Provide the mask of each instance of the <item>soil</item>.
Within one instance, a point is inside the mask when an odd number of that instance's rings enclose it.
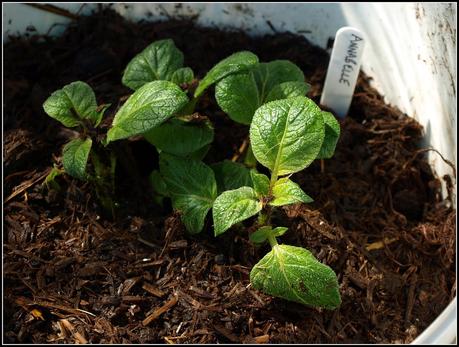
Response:
[[[24,37],[13,37],[4,46],[4,205],[3,265],[4,275],[4,341],[10,343],[396,343],[409,343],[428,326],[456,295],[455,252],[456,211],[451,207],[451,198],[442,199],[439,180],[427,163],[421,144],[423,129],[416,121],[384,102],[383,97],[372,88],[367,77],[361,73],[349,115],[341,124],[342,132],[335,156],[321,166],[319,161],[293,177],[315,201],[310,204],[285,207],[273,218],[290,230],[279,241],[309,249],[321,261],[332,267],[338,276],[342,301],[339,309],[331,311],[303,306],[265,295],[249,286],[249,270],[268,250],[269,246],[255,247],[248,241],[247,230],[233,230],[216,239],[212,235],[211,220],[207,221],[205,231],[195,237],[186,234],[179,218],[167,203],[162,207],[155,205],[147,181],[148,173],[158,165],[154,148],[140,138],[121,142],[132,171],[120,167],[117,173],[117,197],[121,207],[114,221],[104,216],[89,185],[65,175],[57,178],[61,190],[43,189],[42,183],[53,164],[60,162],[61,146],[75,134],[44,114],[41,105],[51,92],[75,80],[84,80],[94,88],[99,103],[111,103],[105,126],[109,126],[114,113],[130,91],[121,84],[122,69],[132,57],[154,40],[172,38],[185,55],[185,62],[200,77],[219,60],[238,50],[252,50],[263,61],[288,58],[301,68],[312,87],[309,96],[318,103],[329,57],[326,51],[310,44],[304,37],[286,32],[253,38],[242,32],[203,28],[188,20],[169,20],[162,22],[129,23],[109,8],[86,17],[78,15],[60,38],[35,35],[33,29]],[[248,128],[234,123],[217,107],[210,89],[197,110],[215,125],[216,141],[205,162],[232,158],[248,134]],[[453,177],[442,177],[451,187]]]

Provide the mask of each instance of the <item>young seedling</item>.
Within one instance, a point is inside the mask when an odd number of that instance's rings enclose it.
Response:
[[[103,151],[97,139],[98,134],[97,129],[103,117],[105,110],[111,105],[102,105],[98,107],[95,95],[90,86],[84,82],[80,81],[76,81],[65,86],[61,89],[54,92],[43,104],[44,111],[52,118],[56,119],[68,128],[76,128],[79,133],[79,137],[68,142],[63,148],[62,163],[66,173],[80,180],[89,181],[95,185],[98,196],[104,208],[112,214],[114,206],[109,194],[113,189],[113,173],[115,165],[115,159],[111,155],[108,165],[103,163],[101,156]],[[58,172],[54,168],[45,182],[52,183]],[[90,157],[93,165],[89,172],[87,164]]]
[[[341,303],[337,278],[332,269],[316,260],[310,251],[299,247],[278,244],[277,238],[288,230],[284,227],[272,227],[271,222],[272,208],[295,203],[308,203],[313,201],[297,184],[290,180],[290,175],[309,166],[321,153],[326,156],[333,152],[339,133],[339,124],[331,121],[332,115],[322,111],[313,101],[303,96],[299,96],[266,103],[255,111],[250,128],[250,139],[254,155],[258,162],[270,170],[271,176],[266,176],[252,169],[251,176],[253,187],[246,186],[223,192],[213,202],[213,216],[215,236],[221,235],[237,223],[258,214],[258,230],[249,237],[255,243],[269,242],[273,249],[257,263],[251,271],[250,278],[253,287],[271,295],[308,305],[334,309]],[[334,126],[328,127],[329,122]]]

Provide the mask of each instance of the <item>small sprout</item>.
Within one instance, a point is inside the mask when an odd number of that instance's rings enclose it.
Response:
[[[55,164],[46,177],[43,183],[43,187],[44,186],[48,189],[60,190],[60,185],[56,182],[56,178],[64,173],[66,171],[59,169]]]
[[[61,122],[64,126],[73,128],[77,127],[80,137],[70,141],[63,147],[62,162],[65,172],[75,178],[85,181],[89,181],[93,182],[96,188],[97,194],[105,208],[113,213],[113,204],[106,189],[111,190],[111,187],[105,188],[107,184],[102,181],[106,180],[111,181],[111,177],[101,175],[101,168],[104,167],[103,171],[109,172],[113,175],[114,166],[110,169],[106,170],[104,165],[98,158],[103,154],[99,147],[96,129],[102,121],[105,111],[111,105],[107,104],[97,106],[96,97],[90,86],[84,82],[80,81],[76,81],[71,83],[56,91],[44,102],[43,107],[44,111],[51,117]],[[48,176],[45,182],[49,185],[56,187],[57,183],[53,180],[59,173],[53,169]],[[93,161],[92,170],[88,170],[88,162],[90,158]]]
[[[283,235],[288,229],[289,228],[283,227],[277,227],[273,229],[272,228],[271,226],[263,226],[256,231],[250,235],[249,239],[254,243],[263,243],[268,240],[269,240],[270,237],[279,237]]]
[[[104,113],[109,105],[105,105],[97,106],[95,94],[89,85],[81,81],[76,81],[65,86],[61,89],[56,91],[47,99],[43,105],[45,112],[51,117],[59,121],[66,127],[80,127],[81,138],[72,140],[64,146],[62,162],[66,173],[74,177],[82,180],[86,180],[88,176],[86,171],[88,159],[91,151],[93,140],[89,137],[88,128],[94,128],[98,126],[102,119]]]

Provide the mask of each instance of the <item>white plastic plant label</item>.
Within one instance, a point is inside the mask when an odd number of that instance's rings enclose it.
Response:
[[[365,39],[363,33],[357,29],[352,27],[343,27],[337,31],[321,98],[320,103],[330,108],[340,117],[345,117],[349,109],[351,102],[360,68],[362,55],[365,43]]]

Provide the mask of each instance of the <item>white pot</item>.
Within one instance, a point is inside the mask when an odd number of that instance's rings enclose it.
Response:
[[[279,31],[289,31],[304,34],[308,40],[324,48],[329,40],[341,26],[353,26],[366,33],[367,41],[363,57],[362,70],[373,79],[373,86],[385,97],[387,102],[396,106],[408,115],[417,119],[426,129],[425,141],[456,165],[456,146],[457,142],[456,121],[456,3],[185,3],[181,4],[173,3],[120,3],[112,6],[122,15],[132,20],[149,19],[165,19],[169,16],[188,16],[198,15],[198,24],[238,28],[254,34],[273,33],[268,21]],[[8,32],[12,34],[24,33],[29,25],[33,25],[39,33],[44,34],[56,23],[69,23],[69,19],[33,8],[23,4],[4,4],[3,35]],[[455,298],[437,319],[420,335],[414,340],[413,344],[442,344],[456,342],[457,307]],[[429,159],[439,176],[446,174],[453,175],[450,169],[435,152],[430,152]],[[65,3],[54,4],[72,12],[89,13],[97,4]],[[51,33],[57,36],[64,30],[63,26],[54,26]]]

